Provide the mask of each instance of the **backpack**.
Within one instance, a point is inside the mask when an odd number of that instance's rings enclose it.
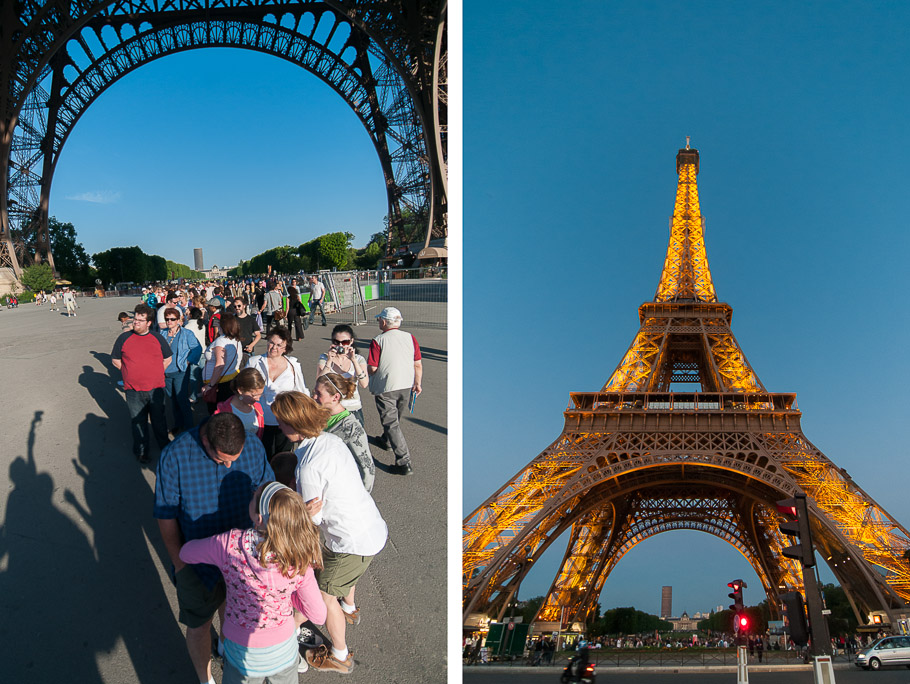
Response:
[[[151,308],[156,309],[158,305],[157,297],[153,292],[148,292],[146,304]]]
[[[220,330],[220,324],[216,323],[221,317],[221,313],[217,313],[209,317],[206,326],[206,341],[208,346],[219,336]]]

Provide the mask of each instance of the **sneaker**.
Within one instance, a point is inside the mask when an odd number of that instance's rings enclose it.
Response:
[[[306,658],[309,665],[318,671],[332,671],[347,674],[351,672],[354,664],[352,652],[349,651],[347,658],[343,661],[337,659],[326,646],[320,646],[319,648],[306,651]]]
[[[304,673],[308,671],[309,667],[306,657],[299,657],[297,669],[298,673]]]
[[[352,625],[359,625],[361,620],[360,611],[359,609],[355,609],[354,613],[348,613],[342,609],[346,623]]]
[[[409,462],[404,464],[394,466],[396,473],[405,476],[409,476],[415,474]]]

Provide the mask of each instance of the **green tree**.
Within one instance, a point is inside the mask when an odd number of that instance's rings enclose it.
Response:
[[[604,612],[601,618],[594,623],[591,629],[591,635],[622,634],[633,634],[658,631],[664,632],[672,630],[672,624],[656,616],[637,610],[633,607],[622,607],[608,610]]]
[[[99,277],[104,283],[129,282],[143,283],[154,279],[151,273],[151,264],[147,255],[137,246],[131,247],[116,247],[92,256],[93,261],[98,271]]]
[[[56,283],[53,271],[48,263],[42,263],[40,264],[35,264],[26,268],[22,271],[21,282],[25,287],[33,292],[37,292],[42,290],[49,291],[53,289]]]
[[[55,267],[62,277],[81,287],[88,287],[92,285],[94,278],[90,265],[90,259],[83,246],[77,240],[76,231],[72,223],[62,223],[54,217],[50,217],[48,221],[48,230]]]
[[[358,250],[356,258],[354,262],[357,268],[362,269],[375,269],[382,254],[382,248],[377,242],[371,242],[362,250]]]
[[[354,235],[348,232],[337,232],[323,235],[299,246],[297,252],[301,257],[309,259],[309,266],[312,270],[333,269],[343,270],[348,268],[348,250]]]
[[[845,635],[854,633],[858,624],[855,614],[843,588],[834,584],[827,584],[820,586],[827,609],[832,610],[828,620],[830,634],[836,636]]]
[[[525,601],[519,602],[518,611],[517,611],[522,617],[524,623],[531,623],[546,598],[543,596],[536,596]]]

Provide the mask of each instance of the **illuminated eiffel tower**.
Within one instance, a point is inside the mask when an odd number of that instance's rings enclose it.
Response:
[[[717,300],[705,251],[704,230],[697,190],[699,155],[688,143],[677,155],[678,186],[666,260],[654,299],[639,306],[640,330],[601,392],[571,393],[562,435],[465,519],[463,531],[463,618],[480,613],[499,620],[526,573],[555,539],[570,530],[565,557],[536,619],[560,630],[584,621],[594,608],[608,576],[621,558],[639,542],[665,531],[685,529],[704,531],[727,541],[743,554],[759,576],[772,608],[781,592],[803,589],[798,564],[781,553],[790,542],[780,532],[775,502],[803,491],[808,496],[812,529],[817,550],[846,592],[861,624],[893,623],[910,615],[904,602],[910,598],[910,566],[903,556],[910,546],[910,534],[803,435],[795,395],[767,392],[731,332],[732,307]],[[699,384],[699,391],[677,392],[678,383]]]

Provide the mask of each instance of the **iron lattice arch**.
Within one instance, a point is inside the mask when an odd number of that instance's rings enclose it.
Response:
[[[910,545],[909,532],[803,435],[795,395],[767,392],[732,333],[732,307],[717,300],[704,246],[704,224],[697,195],[698,152],[687,147],[677,154],[678,185],[667,255],[656,296],[639,307],[640,329],[601,392],[571,393],[561,436],[463,520],[463,609],[466,622],[473,612],[499,619],[528,571],[555,540],[566,533],[568,542],[561,566],[537,618],[564,628],[584,621],[594,606],[612,569],[638,542],[672,529],[694,529],[722,538],[742,553],[758,575],[771,606],[776,607],[778,593],[803,589],[800,568],[781,553],[788,544],[780,532],[776,501],[804,492],[810,503],[810,520],[816,548],[842,585],[861,624],[870,621],[872,612],[882,612],[889,621],[908,613],[906,603],[910,598],[910,567],[904,558]],[[675,386],[693,387],[692,391],[672,391]]]
[[[49,254],[46,231],[49,198],[54,169],[66,139],[83,113],[111,85],[130,72],[154,60],[182,51],[210,47],[234,47],[256,50],[288,60],[321,78],[347,102],[363,125],[378,154],[386,185],[391,233],[404,230],[403,210],[426,221],[426,240],[446,236],[446,91],[445,3],[389,2],[234,2],[25,3],[13,16],[10,2],[3,5],[2,27],[17,26],[17,32],[0,29],[5,49],[0,66],[2,111],[0,157],[6,189],[0,196],[0,266],[19,267],[10,239],[13,234],[38,233],[40,246]],[[403,242],[424,238],[398,232]]]

